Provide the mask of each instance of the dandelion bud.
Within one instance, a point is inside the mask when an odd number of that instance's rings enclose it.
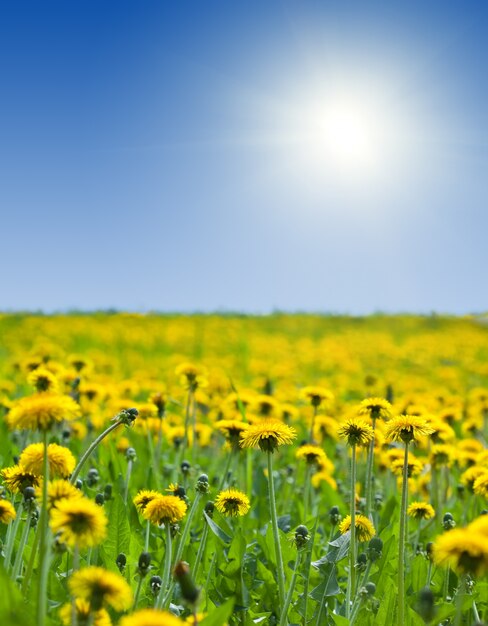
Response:
[[[442,524],[445,530],[450,530],[456,526],[456,523],[451,513],[450,514],[449,512],[444,515],[443,519]]]
[[[330,509],[329,514],[329,519],[332,525],[334,526],[338,524],[340,522],[341,518],[340,512],[338,506],[334,506]]]
[[[105,485],[103,496],[104,494],[104,500],[107,501],[111,499],[112,499],[112,484]]]
[[[130,447],[126,449],[125,455],[127,460],[130,461],[135,461],[136,459],[136,451],[134,448]]]
[[[297,549],[301,549],[306,545],[310,538],[308,528],[304,525],[299,525],[295,531],[294,538],[294,542],[297,548]]]
[[[23,493],[24,501],[27,505],[28,504],[32,503],[35,499],[35,490],[33,487],[29,486],[24,489]]]
[[[212,518],[214,513],[215,507],[214,502],[212,501],[208,501],[205,505],[204,510],[208,517]]]
[[[198,479],[195,488],[198,492],[203,493],[207,493],[209,490],[209,480],[207,475],[206,474],[202,474]]]
[[[373,596],[375,596],[374,595],[376,591],[376,585],[372,582],[368,582],[365,584],[365,588],[367,591],[368,595]]]
[[[425,551],[426,557],[427,559],[432,561],[433,557],[433,542],[428,542],[425,547]]]
[[[359,571],[365,571],[367,564],[367,555],[364,553],[362,553],[358,555],[356,563],[356,569]]]
[[[191,576],[188,564],[182,561],[179,561],[174,568],[174,576],[180,585],[182,596],[188,603],[195,604],[199,598],[200,592],[199,588],[195,584]]]
[[[139,413],[136,408],[131,408],[129,409],[122,410],[119,414],[115,416],[114,421],[119,421],[127,426],[132,426],[132,425]]]
[[[370,561],[374,562],[382,557],[383,541],[378,537],[373,537],[369,542],[367,550],[367,556]]]
[[[191,464],[187,461],[186,460],[181,463],[181,470],[184,475],[188,474],[191,468]]]
[[[82,479],[77,479],[75,483],[75,485],[76,489],[81,490],[83,486],[83,482]]]
[[[119,553],[119,554],[116,558],[116,564],[118,568],[121,573],[124,571],[127,561],[126,555],[123,553]]]
[[[95,503],[100,506],[103,506],[105,502],[105,498],[103,493],[97,493],[95,497]]]
[[[86,480],[87,486],[92,487],[98,483],[100,478],[99,475],[98,470],[94,468],[91,468],[88,472]]]
[[[150,587],[152,592],[154,596],[158,595],[162,585],[162,578],[159,576],[152,576],[150,580]]]
[[[417,610],[420,615],[426,623],[430,623],[434,619],[435,615],[434,599],[434,595],[432,591],[429,587],[425,587],[419,591],[417,606]]]
[[[138,572],[141,576],[145,576],[147,573],[150,567],[151,561],[151,555],[147,552],[142,552],[139,557],[138,564]]]

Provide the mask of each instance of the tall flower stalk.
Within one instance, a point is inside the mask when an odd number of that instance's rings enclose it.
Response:
[[[267,454],[268,490],[269,507],[273,534],[277,572],[279,599],[278,619],[285,601],[285,577],[276,509],[276,501],[273,468],[273,453],[280,445],[289,444],[296,438],[296,430],[277,420],[268,419],[250,426],[242,432],[240,442],[241,448],[258,448]]]
[[[356,457],[356,450],[358,446],[367,446],[372,440],[374,435],[373,430],[369,424],[364,420],[359,418],[353,418],[345,421],[339,428],[338,433],[341,438],[346,440],[351,449],[350,476],[350,533],[349,564],[348,581],[346,593],[346,617],[350,618],[351,604],[355,597],[356,581],[355,571],[357,549],[356,540],[356,480],[357,476]]]
[[[398,611],[397,620],[398,626],[405,626],[406,603],[405,588],[405,549],[406,539],[407,517],[408,485],[408,461],[409,445],[413,442],[420,436],[428,435],[435,431],[429,426],[426,420],[418,416],[402,415],[392,419],[387,425],[386,432],[386,439],[389,441],[400,441],[404,443],[404,454],[402,476],[402,490],[399,525],[398,580]]]

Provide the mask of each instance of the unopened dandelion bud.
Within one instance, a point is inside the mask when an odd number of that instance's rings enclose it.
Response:
[[[295,529],[294,540],[297,549],[301,549],[306,545],[310,538],[308,528],[304,525],[300,525]]]
[[[103,506],[105,502],[105,498],[103,493],[97,493],[95,497],[95,503],[100,506]]]
[[[359,589],[358,593],[361,598],[364,599],[369,595],[367,588],[364,586],[363,586]]]
[[[434,595],[432,591],[429,587],[425,587],[420,590],[418,597],[417,610],[420,615],[426,623],[430,623],[434,619],[435,615],[435,608],[434,604],[435,600]]]
[[[367,556],[370,561],[374,562],[382,557],[383,541],[378,537],[373,537],[369,542],[367,550]]]
[[[340,514],[339,507],[338,506],[334,506],[330,509],[329,514],[329,519],[332,525],[334,526],[338,524],[341,520],[341,516]]]
[[[433,560],[433,549],[434,543],[432,542],[428,542],[425,547],[425,550],[426,558],[431,561]]]
[[[92,468],[88,471],[87,475],[86,482],[89,487],[92,487],[98,483],[100,479],[98,470],[94,468]]]
[[[113,421],[119,421],[129,427],[132,425],[139,413],[136,408],[130,408],[121,411],[118,415],[113,418]]]
[[[209,480],[207,475],[206,474],[202,474],[198,479],[196,484],[195,487],[196,491],[200,492],[201,493],[207,493],[209,490]]]
[[[138,572],[140,576],[146,576],[150,568],[151,560],[151,555],[147,552],[142,552],[139,557],[138,562]]]
[[[152,592],[155,597],[159,594],[162,584],[162,578],[159,576],[152,576],[149,583],[150,584],[151,592]]]
[[[443,517],[442,525],[446,531],[449,530],[453,529],[456,525],[456,523],[451,513],[447,512]]]
[[[130,461],[135,461],[136,459],[136,450],[132,447],[128,447],[125,453],[125,455],[127,460]]]
[[[204,510],[208,517],[212,518],[214,513],[215,507],[215,505],[213,501],[208,501],[205,505]]]
[[[123,553],[119,553],[119,554],[116,558],[116,564],[120,572],[122,573],[125,569],[127,561],[126,555]]]
[[[81,490],[83,486],[83,482],[82,479],[77,479],[75,483],[75,485],[76,489]]]
[[[181,470],[184,475],[188,474],[191,468],[191,464],[188,461],[184,460],[181,464]]]
[[[369,596],[374,596],[374,595],[376,592],[376,585],[372,582],[367,582],[365,585],[365,587]]]
[[[35,500],[36,494],[35,489],[31,486],[29,486],[24,489],[23,493],[24,501],[25,504],[29,504],[33,502]]]
[[[190,569],[187,563],[179,560],[174,569],[174,576],[180,585],[182,596],[188,603],[194,605],[197,601],[200,594],[200,590],[195,584],[190,573]]]
[[[112,484],[107,484],[108,485],[105,485],[104,491],[103,493],[105,501],[112,499],[112,493],[113,489]]]
[[[365,571],[367,564],[367,555],[364,553],[362,553],[358,555],[356,563],[356,569],[359,571]]]

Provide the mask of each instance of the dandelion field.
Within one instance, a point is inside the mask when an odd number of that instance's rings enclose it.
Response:
[[[483,319],[377,315],[363,318],[306,315],[238,316],[100,314],[55,316],[7,314],[0,316],[0,407],[2,412],[0,446],[0,620],[4,625],[35,626],[135,626],[312,625],[433,624],[472,625],[486,622],[488,610],[488,516],[484,516],[488,491],[488,328]]]

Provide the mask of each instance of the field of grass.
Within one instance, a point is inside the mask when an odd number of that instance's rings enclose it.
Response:
[[[488,611],[488,516],[483,515],[488,495],[488,329],[482,319],[377,315],[365,318],[279,314],[262,317],[230,315],[146,315],[101,313],[50,316],[5,314],[0,316],[0,480],[0,624],[24,626],[171,626],[175,624],[226,625],[472,625],[486,622]]]

